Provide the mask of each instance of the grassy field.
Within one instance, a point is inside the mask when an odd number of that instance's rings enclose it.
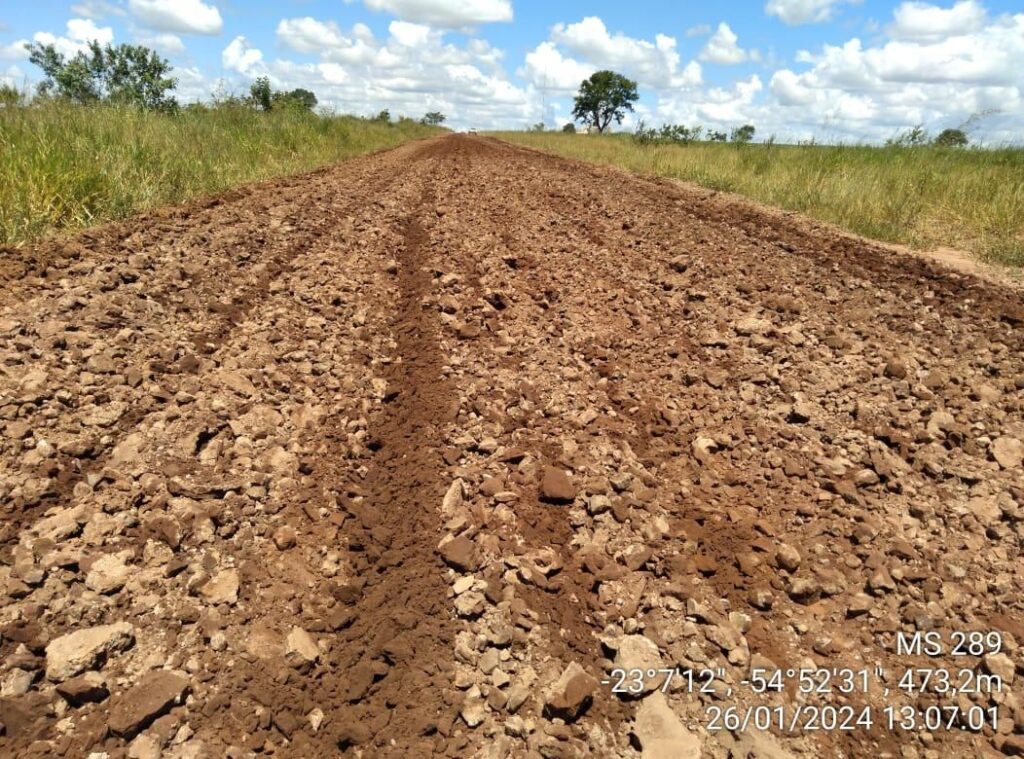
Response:
[[[691,181],[707,187],[741,194],[764,203],[805,213],[867,237],[926,250],[944,246],[968,251],[988,261],[1024,267],[1024,149],[961,149],[848,146],[796,146],[748,144],[693,143],[689,145],[638,144],[627,135],[601,136],[509,132],[495,134],[502,139],[569,157],[655,175]]]
[[[298,172],[436,133],[438,129],[411,122],[390,124],[349,117],[322,117],[292,110],[264,113],[238,106],[196,110],[167,114],[102,106],[90,107],[62,105],[53,102],[27,107],[0,107],[0,244],[19,244],[56,232],[120,218],[151,207],[184,201],[256,180]]]

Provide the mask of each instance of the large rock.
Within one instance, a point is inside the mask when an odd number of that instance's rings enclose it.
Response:
[[[455,569],[464,572],[473,572],[479,567],[479,559],[475,544],[467,536],[459,536],[439,546],[439,552],[446,563]]]
[[[85,584],[89,589],[101,594],[110,594],[118,591],[124,586],[130,574],[130,569],[117,554],[106,554],[95,561],[91,566],[85,578]]]
[[[145,674],[137,684],[121,695],[111,709],[108,721],[108,727],[113,734],[121,737],[130,738],[167,712],[190,691],[190,681],[181,673],[164,670],[158,670]]]
[[[220,571],[201,587],[200,591],[204,598],[212,604],[225,603],[231,605],[237,602],[240,583],[238,571],[232,569]]]
[[[46,649],[46,675],[51,681],[60,682],[93,668],[100,667],[109,655],[129,648],[135,642],[134,627],[124,621],[115,624],[98,626],[77,631],[60,637],[50,642]]]
[[[571,662],[565,669],[559,679],[545,691],[545,711],[548,716],[561,718],[571,722],[579,717],[591,703],[593,694],[598,688],[598,681],[575,662]]]
[[[701,759],[702,747],[698,736],[685,727],[670,707],[664,694],[658,691],[653,693],[642,702],[637,710],[633,732],[641,746],[643,759]]]
[[[634,670],[640,670],[644,673],[638,680],[631,675],[627,675],[627,682],[631,685],[642,683],[640,692],[619,695],[640,696],[662,687],[665,677],[663,672],[666,668],[657,645],[644,635],[625,635],[616,642],[617,650],[614,666],[629,673]]]
[[[568,504],[574,502],[577,492],[576,486],[564,471],[550,466],[545,466],[543,472],[540,488],[541,499],[547,502],[557,504]]]
[[[992,445],[992,454],[998,464],[1004,469],[1010,469],[1020,467],[1024,459],[1024,443],[1014,437],[1003,436],[995,440]]]

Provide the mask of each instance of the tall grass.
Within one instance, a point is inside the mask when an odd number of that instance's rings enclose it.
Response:
[[[120,218],[154,206],[176,203],[248,182],[306,170],[438,132],[412,121],[390,124],[349,117],[327,117],[288,109],[264,113],[238,106],[189,109],[173,114],[107,106],[85,107],[45,101],[28,106],[0,107],[0,244],[19,244],[52,233]]]
[[[799,211],[864,236],[926,250],[942,246],[966,250],[990,261],[1024,267],[1024,149],[948,149],[929,147],[809,146],[704,143],[639,145],[627,135],[605,136],[510,132],[496,135],[504,139],[569,157],[655,175],[691,181],[710,188],[739,193],[767,204]]]

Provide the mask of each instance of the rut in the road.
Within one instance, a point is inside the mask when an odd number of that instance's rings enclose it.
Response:
[[[421,305],[430,288],[427,237],[418,218],[424,211],[421,205],[403,223],[403,243],[397,257],[399,300],[390,326],[396,346],[394,358],[382,369],[386,385],[383,409],[371,420],[369,446],[375,453],[365,480],[353,482],[342,507],[353,517],[347,537],[350,548],[357,544],[366,561],[358,565],[364,585],[352,609],[354,621],[344,637],[349,642],[337,673],[342,703],[334,705],[337,720],[355,733],[340,740],[343,748],[351,743],[372,745],[377,755],[413,756],[430,754],[439,729],[447,733],[455,716],[451,701],[453,625],[445,598],[447,587],[436,551],[439,522],[438,508],[448,483],[441,481],[446,467],[439,444],[457,404],[450,382],[442,376],[443,356],[438,343],[436,316]]]

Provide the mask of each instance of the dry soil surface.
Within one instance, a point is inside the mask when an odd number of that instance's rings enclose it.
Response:
[[[28,249],[3,253],[0,273],[0,754],[13,757],[432,756],[469,757],[942,757],[1024,753],[1024,572],[1024,313],[1015,291],[847,237],[787,227],[785,219],[673,185],[557,159],[480,137],[447,136]],[[932,657],[898,651],[897,638],[937,632],[944,650]],[[952,632],[995,632],[999,644],[953,656]],[[884,712],[886,707],[945,708],[942,727]],[[937,682],[899,682],[911,668],[951,672],[955,688]],[[619,670],[644,670],[634,694],[613,692]],[[755,722],[757,705],[797,719],[792,726]],[[757,672],[781,679],[765,694],[754,693]],[[725,725],[716,709],[748,722]],[[819,684],[801,689],[801,669]]]

